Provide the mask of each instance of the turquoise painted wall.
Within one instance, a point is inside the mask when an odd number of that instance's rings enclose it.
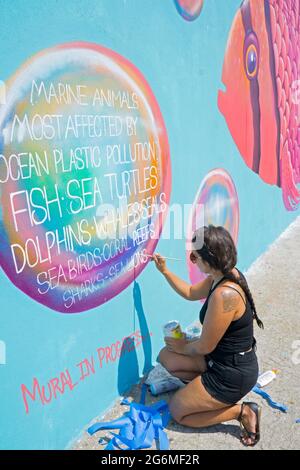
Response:
[[[184,21],[177,11],[172,0],[84,0],[44,1],[1,0],[0,59],[0,78],[5,81],[18,69],[25,60],[44,49],[61,43],[78,40],[99,43],[126,57],[139,69],[148,82],[159,104],[166,125],[170,147],[172,171],[172,185],[171,202],[192,203],[202,179],[212,168],[221,167],[229,172],[236,186],[240,208],[240,223],[238,247],[240,269],[245,270],[271,244],[296,216],[298,212],[288,212],[282,202],[281,189],[267,185],[245,165],[217,107],[217,92],[221,85],[221,74],[227,37],[240,0],[207,0],[199,18],[193,22]],[[0,448],[5,449],[61,449],[66,447],[92,418],[109,407],[113,400],[150,367],[162,345],[162,323],[175,317],[185,326],[198,316],[199,304],[186,302],[172,290],[151,262],[133,284],[120,294],[100,307],[75,315],[63,315],[38,304],[17,289],[1,270],[1,318],[0,339],[6,343],[6,365],[0,365]],[[104,363],[102,369],[96,362],[95,373],[80,381],[80,372],[77,364],[93,355],[96,361],[96,348],[106,347],[140,330],[147,340],[114,362]],[[76,385],[72,392],[68,387],[47,405],[29,400],[29,413],[26,414],[21,391],[21,383],[30,388],[34,377],[43,385],[67,369]],[[185,240],[161,240],[155,250],[166,255],[185,258]],[[169,268],[188,282],[186,263],[169,262]]]

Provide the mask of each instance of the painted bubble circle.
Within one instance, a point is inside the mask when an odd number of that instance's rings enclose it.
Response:
[[[169,148],[166,130],[158,104],[148,84],[138,69],[125,58],[110,50],[95,44],[85,43],[69,43],[42,51],[25,63],[7,83],[6,104],[0,108],[0,262],[5,273],[19,289],[38,302],[54,310],[64,313],[82,312],[102,304],[120,293],[137,277],[147,264],[159,239],[169,204],[171,177]]]
[[[198,18],[202,10],[204,0],[174,0],[175,4],[176,7],[179,13],[185,20],[189,21],[193,21]]]
[[[235,243],[237,245],[239,225],[239,206],[237,192],[233,181],[230,175],[223,169],[217,168],[208,173],[202,181],[193,203],[187,229],[186,258],[190,280],[194,284],[205,279],[206,275],[200,271],[198,267],[190,261],[190,244],[194,231],[204,224],[207,226],[210,224],[217,226],[222,226],[229,231]]]

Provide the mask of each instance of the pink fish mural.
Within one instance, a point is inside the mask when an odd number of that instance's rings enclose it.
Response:
[[[244,0],[236,14],[230,32],[224,60],[222,78],[226,91],[219,91],[218,106],[226,121],[233,138],[247,166],[257,173],[265,183],[281,187],[284,204],[287,210],[296,210],[300,200],[300,113],[299,100],[296,93],[300,75],[300,0]]]

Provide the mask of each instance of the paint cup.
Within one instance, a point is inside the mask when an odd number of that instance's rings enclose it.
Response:
[[[185,330],[186,335],[186,339],[189,341],[194,341],[199,339],[201,335],[201,329],[199,326],[194,325],[187,327]]]
[[[172,320],[165,324],[163,328],[164,335],[165,337],[169,337],[179,339],[183,337],[183,335],[179,322],[176,320]]]

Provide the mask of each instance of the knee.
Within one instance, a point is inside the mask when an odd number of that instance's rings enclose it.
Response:
[[[169,403],[169,410],[173,420],[179,424],[181,424],[182,419],[184,416],[180,400],[178,397],[178,393],[175,393],[172,397]]]
[[[164,367],[168,370],[169,370],[169,352],[167,348],[165,346],[159,353],[158,358],[157,356],[157,361]]]

